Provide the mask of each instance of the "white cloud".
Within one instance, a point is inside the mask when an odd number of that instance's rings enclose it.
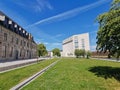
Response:
[[[34,6],[36,10],[36,11],[40,11],[40,12],[46,9],[52,10],[53,8],[53,6],[46,0],[36,0],[37,4]]]
[[[48,45],[49,43],[48,42],[44,42],[43,44]]]
[[[33,11],[37,12],[41,12],[45,10],[52,10],[53,8],[53,6],[46,0],[34,0],[34,2],[32,2],[28,0],[29,1],[25,0],[27,1],[21,0],[19,1],[14,1],[12,2],[18,5],[22,7],[20,8],[24,8],[24,9]]]
[[[61,43],[52,43],[51,45],[55,46],[59,46],[63,44]]]
[[[36,42],[36,39],[45,39],[41,41],[43,42],[44,40],[48,41],[59,42],[61,42],[59,39],[55,38],[51,35],[46,33],[47,32],[43,32],[45,31],[40,29],[41,28],[35,27],[33,27],[27,30],[30,30],[28,32],[32,33],[32,36],[33,34],[35,38],[36,36],[35,40]]]
[[[40,38],[41,39],[38,38],[34,38],[35,42],[38,44],[43,42],[45,40]]]
[[[52,37],[53,38],[58,38],[64,36],[66,34],[58,34]]]
[[[73,17],[79,14],[87,11],[94,8],[99,6],[110,1],[111,0],[100,0],[96,2],[85,6],[76,8],[62,13],[56,15],[51,17],[47,18],[44,19],[34,23],[28,26],[27,27],[27,28],[38,25],[44,23],[49,23],[59,21]]]
[[[59,37],[63,36],[63,34],[59,34],[54,37]]]

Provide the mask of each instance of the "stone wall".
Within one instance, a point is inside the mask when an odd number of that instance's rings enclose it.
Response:
[[[34,43],[32,39],[28,39],[23,37],[16,33],[8,29],[1,25],[0,26],[0,60],[13,60],[20,59],[35,58],[37,55],[37,50],[36,52],[37,48],[36,50],[37,46],[36,43]]]

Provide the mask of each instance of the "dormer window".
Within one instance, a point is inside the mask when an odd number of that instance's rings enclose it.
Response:
[[[24,29],[23,32],[24,33],[25,33]]]
[[[28,33],[25,34],[28,35]]]
[[[17,28],[17,25],[15,23],[14,27]]]
[[[1,15],[0,16],[0,21],[5,21],[5,16]]]
[[[18,29],[21,31],[21,28]]]
[[[12,24],[12,21],[10,20],[9,19],[8,24]]]

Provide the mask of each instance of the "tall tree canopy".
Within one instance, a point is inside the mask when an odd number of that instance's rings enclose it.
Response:
[[[46,48],[44,44],[39,44],[37,48],[38,52],[38,56],[41,57],[39,56],[44,56],[48,53],[47,52]]]
[[[52,50],[53,54],[53,56],[57,56],[60,57],[61,56],[60,51],[58,48],[56,48]]]
[[[116,55],[116,58],[119,58],[120,54],[120,0],[113,0],[112,5],[111,3],[111,7],[109,11],[98,16],[97,20],[99,24],[99,29],[97,33],[97,49],[98,51],[102,51],[104,52],[109,51],[109,55],[108,55],[109,57],[115,55]]]

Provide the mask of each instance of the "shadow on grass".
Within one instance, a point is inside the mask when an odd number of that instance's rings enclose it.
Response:
[[[114,77],[116,80],[120,81],[120,68],[115,67],[101,66],[95,66],[97,67],[92,67],[88,70],[91,72],[95,73],[95,75],[99,76],[97,77],[102,77],[106,79]]]

